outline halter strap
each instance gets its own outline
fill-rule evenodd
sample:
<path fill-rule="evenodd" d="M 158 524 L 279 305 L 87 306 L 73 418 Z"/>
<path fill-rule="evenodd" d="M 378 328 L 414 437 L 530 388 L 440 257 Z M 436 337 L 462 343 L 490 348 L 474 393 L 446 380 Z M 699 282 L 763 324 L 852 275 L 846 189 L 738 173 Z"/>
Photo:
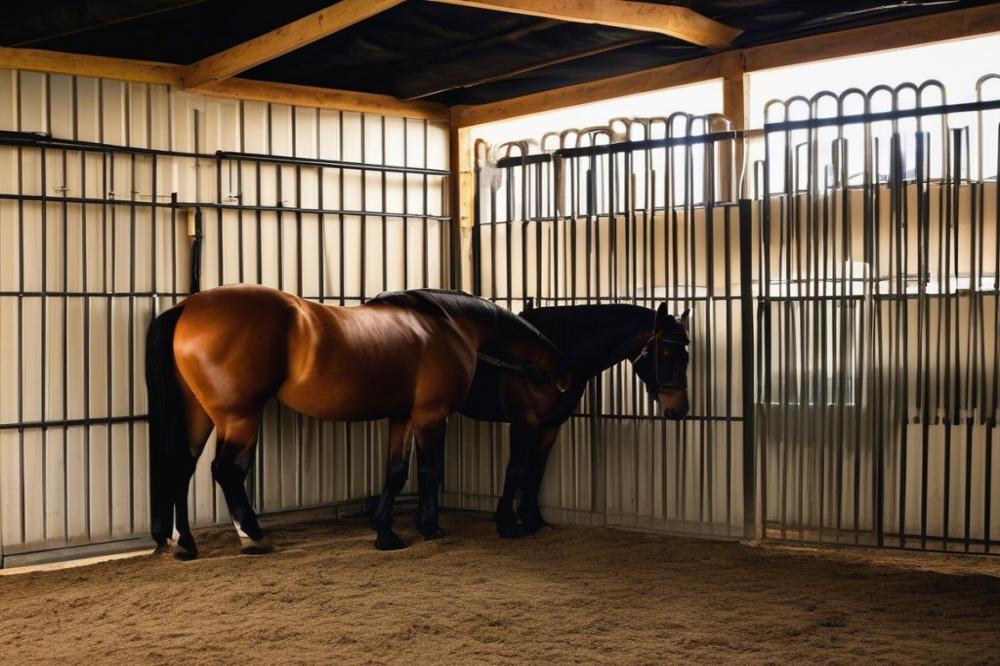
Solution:
<path fill-rule="evenodd" d="M 539 386 L 543 386 L 547 382 L 539 381 L 538 377 L 524 366 L 508 362 L 481 352 L 477 352 L 477 358 L 486 363 L 502 369 L 514 372 L 526 377 L 530 382 Z M 568 389 L 568 385 L 565 386 L 560 383 L 558 379 L 554 379 L 556 387 L 561 394 Z M 544 370 L 539 370 L 547 376 Z"/>
<path fill-rule="evenodd" d="M 654 381 L 657 388 L 662 389 L 666 388 L 673 389 L 688 389 L 686 373 L 681 381 L 665 383 L 660 382 L 659 361 L 659 357 L 658 348 L 661 343 L 675 345 L 684 347 L 691 343 L 685 334 L 685 338 L 669 337 L 661 340 L 657 332 L 655 330 L 643 345 L 638 355 L 631 361 L 635 364 L 643 355 L 647 353 L 647 348 L 652 342 L 653 346 L 653 365 Z"/>
<path fill-rule="evenodd" d="M 530 377 L 530 372 L 523 366 L 508 362 L 498 358 L 489 355 L 483 352 L 478 352 L 477 357 L 486 363 L 497 367 L 515 372 Z"/>

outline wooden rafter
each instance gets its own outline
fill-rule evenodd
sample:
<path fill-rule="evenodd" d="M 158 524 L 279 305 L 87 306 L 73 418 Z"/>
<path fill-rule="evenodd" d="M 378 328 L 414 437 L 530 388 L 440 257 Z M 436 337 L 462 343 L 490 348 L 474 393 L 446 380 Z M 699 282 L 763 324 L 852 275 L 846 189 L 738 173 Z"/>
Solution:
<path fill-rule="evenodd" d="M 342 0 L 333 5 L 187 66 L 182 74 L 185 88 L 192 89 L 223 81 L 263 63 L 274 59 L 307 45 L 400 4 L 404 0 Z"/>
<path fill-rule="evenodd" d="M 626 0 L 432 0 L 437 2 L 580 23 L 597 24 L 663 34 L 691 43 L 716 49 L 726 48 L 741 31 L 725 25 L 685 7 Z"/>

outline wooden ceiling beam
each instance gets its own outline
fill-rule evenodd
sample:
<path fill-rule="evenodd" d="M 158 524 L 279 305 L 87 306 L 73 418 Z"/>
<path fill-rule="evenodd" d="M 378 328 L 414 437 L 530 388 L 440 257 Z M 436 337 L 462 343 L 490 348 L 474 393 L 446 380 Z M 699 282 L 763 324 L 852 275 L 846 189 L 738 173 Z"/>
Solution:
<path fill-rule="evenodd" d="M 200 87 L 196 92 L 212 96 L 263 101 L 275 103 L 369 113 L 382 115 L 429 119 L 435 121 L 448 121 L 450 109 L 446 105 L 423 101 L 403 101 L 391 96 L 310 86 L 233 78 Z"/>
<path fill-rule="evenodd" d="M 727 26 L 685 7 L 626 0 L 431 0 L 442 3 L 554 19 L 561 21 L 602 25 L 658 33 L 717 50 L 728 47 L 741 30 Z"/>
<path fill-rule="evenodd" d="M 0 47 L 0 68 L 83 76 L 169 85 L 181 85 L 183 66 L 173 64 L 96 56 L 26 48 Z"/>
<path fill-rule="evenodd" d="M 404 0 L 342 0 L 335 4 L 276 29 L 201 60 L 186 67 L 183 74 L 184 86 L 189 89 L 195 89 L 222 81 L 312 43 L 400 4 Z"/>
<path fill-rule="evenodd" d="M 390 96 L 309 86 L 234 78 L 205 85 L 195 92 L 208 95 L 239 99 L 418 118 L 440 121 L 448 120 L 449 110 L 445 105 L 422 101 L 405 102 Z M 173 64 L 123 59 L 31 49 L 0 47 L 0 69 L 8 69 L 100 78 L 177 87 L 182 87 L 184 66 Z"/>

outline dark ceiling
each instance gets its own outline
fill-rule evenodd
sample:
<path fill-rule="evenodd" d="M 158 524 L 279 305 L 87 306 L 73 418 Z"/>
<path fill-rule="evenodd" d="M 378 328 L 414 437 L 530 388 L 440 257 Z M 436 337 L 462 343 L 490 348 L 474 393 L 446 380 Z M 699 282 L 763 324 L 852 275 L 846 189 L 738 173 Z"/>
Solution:
<path fill-rule="evenodd" d="M 448 104 L 483 103 L 698 57 L 710 53 L 706 49 L 661 35 L 599 26 L 569 23 L 415 0 L 410 1 L 289 54 L 239 75 L 247 78 L 387 94 L 402 98 L 421 98 Z M 0 30 L 0 45 L 188 64 L 269 31 L 331 4 L 331 0 L 294 0 L 247 2 L 228 0 L 96 0 L 80 2 L 38 1 L 7 4 Z M 853 0 L 802 2 L 786 0 L 693 0 L 670 2 L 659 3 L 682 5 L 743 31 L 732 46 L 745 47 L 930 13 L 992 3 L 979 0 Z"/>

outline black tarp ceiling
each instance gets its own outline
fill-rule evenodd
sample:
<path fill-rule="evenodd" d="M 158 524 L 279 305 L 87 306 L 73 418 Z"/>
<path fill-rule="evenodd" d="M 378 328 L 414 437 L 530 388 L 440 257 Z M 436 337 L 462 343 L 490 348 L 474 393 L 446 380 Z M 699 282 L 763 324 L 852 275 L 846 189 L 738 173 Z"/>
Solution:
<path fill-rule="evenodd" d="M 418 97 L 447 104 L 483 103 L 699 57 L 708 53 L 706 49 L 660 35 L 599 26 L 569 23 L 416 0 L 411 0 L 324 39 L 239 75 L 246 78 L 388 94 L 405 99 Z M 97 0 L 82 2 L 43 1 L 6 3 L 0 24 L 0 45 L 189 64 L 332 4 L 330 0 L 283 0 L 279 2 L 236 2 L 232 0 Z M 783 0 L 694 0 L 669 2 L 660 3 L 682 5 L 744 31 L 732 45 L 745 47 L 919 15 L 992 3 L 974 0 L 940 1 L 853 0 L 802 2 Z"/>

